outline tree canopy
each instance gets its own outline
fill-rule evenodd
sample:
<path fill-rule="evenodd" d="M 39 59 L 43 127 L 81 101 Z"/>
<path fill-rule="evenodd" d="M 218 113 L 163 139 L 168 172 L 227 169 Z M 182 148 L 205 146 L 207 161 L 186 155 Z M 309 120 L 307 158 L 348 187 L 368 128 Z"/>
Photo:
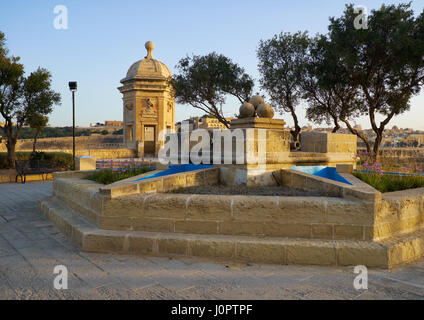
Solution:
<path fill-rule="evenodd" d="M 299 123 L 296 113 L 296 107 L 300 102 L 303 95 L 302 85 L 305 81 L 306 68 L 310 45 L 310 39 L 307 33 L 298 32 L 294 34 L 286 33 L 279 34 L 268 40 L 261 40 L 257 51 L 257 55 L 259 60 L 259 70 L 261 74 L 260 84 L 262 89 L 266 91 L 270 98 L 272 103 L 281 114 L 283 111 L 291 113 L 294 123 L 294 130 L 291 131 L 294 141 L 298 141 L 301 129 Z"/>
<path fill-rule="evenodd" d="M 357 117 L 366 115 L 376 136 L 373 146 L 373 153 L 377 156 L 385 128 L 394 117 L 410 109 L 410 99 L 419 93 L 424 83 L 424 11 L 415 17 L 410 4 L 383 5 L 378 9 L 372 10 L 368 18 L 367 28 L 357 29 L 354 24 L 357 14 L 353 5 L 348 5 L 340 18 L 331 17 L 327 34 L 309 38 L 306 33 L 282 33 L 269 40 L 260 42 L 258 52 L 262 88 L 266 90 L 278 110 L 291 113 L 296 127 L 292 132 L 294 139 L 300 131 L 295 108 L 303 99 L 308 103 L 307 118 L 315 122 L 334 123 L 334 132 L 338 131 L 341 122 L 362 140 L 370 151 L 371 145 L 367 137 L 353 127 L 351 121 Z M 376 119 L 377 114 L 384 119 L 378 123 Z"/>
<path fill-rule="evenodd" d="M 53 106 L 60 103 L 60 94 L 55 92 L 51 88 L 51 75 L 46 69 L 40 68 L 25 77 L 23 65 L 19 63 L 19 57 L 8 56 L 8 51 L 5 45 L 5 35 L 0 31 L 0 114 L 5 120 L 4 126 L 0 126 L 6 138 L 6 145 L 8 152 L 9 166 L 14 167 L 16 158 L 15 151 L 15 146 L 22 127 L 27 123 L 31 116 L 35 114 L 46 115 L 52 112 Z"/>
<path fill-rule="evenodd" d="M 347 5 L 343 15 L 339 18 L 331 18 L 328 37 L 337 59 L 334 63 L 337 67 L 338 76 L 344 79 L 352 87 L 358 90 L 356 97 L 358 101 L 357 106 L 353 111 L 360 111 L 368 116 L 371 127 L 376 135 L 373 148 L 374 154 L 377 155 L 382 140 L 384 129 L 393 117 L 409 110 L 411 98 L 420 92 L 424 79 L 424 10 L 419 16 L 415 17 L 410 4 L 382 5 L 380 9 L 372 11 L 368 18 L 368 29 L 355 29 L 354 24 L 355 14 L 353 5 Z M 376 114 L 383 115 L 383 120 L 378 124 L 376 120 Z"/>
<path fill-rule="evenodd" d="M 230 95 L 235 97 L 242 103 L 249 100 L 254 84 L 253 80 L 249 75 L 245 73 L 244 69 L 223 55 L 214 52 L 204 56 L 198 56 L 188 57 L 181 59 L 176 67 L 180 71 L 171 80 L 171 82 L 177 103 L 186 104 L 199 109 L 215 117 L 229 129 L 229 123 L 225 118 L 222 109 L 226 96 Z"/>

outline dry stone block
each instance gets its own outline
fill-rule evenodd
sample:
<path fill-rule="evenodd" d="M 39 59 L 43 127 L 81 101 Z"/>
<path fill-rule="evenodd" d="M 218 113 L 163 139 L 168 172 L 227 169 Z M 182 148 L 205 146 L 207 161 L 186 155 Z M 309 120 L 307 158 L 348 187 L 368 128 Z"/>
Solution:
<path fill-rule="evenodd" d="M 327 212 L 326 219 L 327 223 L 331 223 L 343 225 L 343 224 L 364 225 L 372 225 L 374 221 L 374 204 L 370 203 L 362 203 L 362 202 L 344 199 L 327 199 Z"/>
<path fill-rule="evenodd" d="M 113 217 L 108 216 L 110 217 L 99 217 L 99 227 L 106 230 L 131 230 L 132 228 L 132 219 L 129 217 L 123 217 L 119 216 Z"/>
<path fill-rule="evenodd" d="M 132 226 L 135 231 L 144 231 L 165 232 L 174 232 L 174 220 L 170 219 L 162 218 L 149 218 L 146 217 L 142 218 L 134 219 L 132 223 Z"/>
<path fill-rule="evenodd" d="M 337 250 L 338 258 L 338 265 L 345 266 L 364 265 L 368 267 L 383 268 L 387 268 L 388 264 L 388 260 L 387 249 L 383 246 L 377 247 L 377 245 L 371 245 L 368 243 L 361 245 L 354 245 L 350 246 L 346 245 L 345 247 L 340 246 Z"/>
<path fill-rule="evenodd" d="M 130 234 L 129 239 L 129 253 L 136 254 L 146 254 L 153 253 L 154 239 L 150 238 L 146 238 L 131 236 Z"/>
<path fill-rule="evenodd" d="M 311 224 L 283 224 L 267 222 L 268 223 L 263 223 L 263 234 L 267 236 L 276 237 L 304 238 L 311 238 Z"/>
<path fill-rule="evenodd" d="M 339 240 L 361 240 L 364 238 L 363 233 L 363 227 L 361 226 L 347 225 L 335 225 L 334 228 L 334 239 Z"/>
<path fill-rule="evenodd" d="M 285 252 L 284 245 L 276 243 L 274 244 L 265 243 L 245 242 L 237 242 L 237 258 L 244 260 L 266 263 L 282 264 L 286 264 L 285 257 Z"/>
<path fill-rule="evenodd" d="M 225 241 L 203 240 L 193 240 L 190 244 L 191 256 L 206 257 L 229 258 L 234 258 L 234 248 L 235 244 L 230 241 Z"/>
<path fill-rule="evenodd" d="M 279 197 L 279 205 L 280 211 L 275 217 L 275 223 L 301 223 L 305 224 L 316 223 L 321 223 L 325 222 L 326 200 L 318 197 Z"/>
<path fill-rule="evenodd" d="M 184 218 L 186 214 L 186 204 L 189 197 L 185 195 L 173 194 L 156 194 L 150 196 L 145 199 L 143 209 L 145 217 L 166 218 Z"/>
<path fill-rule="evenodd" d="M 187 203 L 187 218 L 193 219 L 204 220 L 227 220 L 231 218 L 231 197 L 227 196 L 205 195 L 192 195 Z"/>
<path fill-rule="evenodd" d="M 159 239 L 161 238 L 157 239 L 158 243 L 158 249 L 160 254 L 182 255 L 187 255 L 188 253 L 188 241 L 184 239 Z"/>
<path fill-rule="evenodd" d="M 262 222 L 269 221 L 274 221 L 276 217 L 278 217 L 280 213 L 280 209 L 277 205 L 278 201 L 278 197 L 271 197 L 249 196 L 250 197 L 242 196 L 235 196 L 231 198 L 232 202 L 232 215 L 235 220 L 252 221 L 258 221 Z"/>
<path fill-rule="evenodd" d="M 311 242 L 309 246 L 305 243 L 297 245 L 288 245 L 286 248 L 287 256 L 286 256 L 288 264 L 297 264 L 324 265 L 336 265 L 337 260 L 336 257 L 336 249 L 330 245 L 326 246 L 320 246 L 312 244 Z"/>
<path fill-rule="evenodd" d="M 228 235 L 263 235 L 264 231 L 264 224 L 259 222 L 237 221 L 225 221 L 219 223 L 219 234 Z"/>
<path fill-rule="evenodd" d="M 186 175 L 184 174 L 177 174 L 175 175 L 165 176 L 163 179 L 163 191 L 170 191 L 175 190 L 186 187 Z"/>
<path fill-rule="evenodd" d="M 313 224 L 312 226 L 311 224 L 312 232 L 312 238 L 317 239 L 333 239 L 333 225 L 317 224 Z"/>
<path fill-rule="evenodd" d="M 180 233 L 206 234 L 217 234 L 218 232 L 218 224 L 216 221 L 192 220 L 179 220 L 175 221 L 175 232 Z"/>
<path fill-rule="evenodd" d="M 185 174 L 186 176 L 186 187 L 200 186 L 203 185 L 204 181 L 204 172 L 202 171 L 197 171 L 193 172 L 189 172 Z"/>
<path fill-rule="evenodd" d="M 83 243 L 82 250 L 89 252 L 105 252 L 103 253 L 113 252 L 117 253 L 123 252 L 124 240 L 124 235 L 119 235 L 111 233 L 112 234 L 102 233 L 90 233 L 85 235 L 83 239 Z"/>
<path fill-rule="evenodd" d="M 105 200 L 103 204 L 103 215 L 107 217 L 108 216 L 133 217 L 142 217 L 144 212 L 143 205 L 146 195 L 130 195 L 132 196 L 121 197 L 108 200 Z"/>

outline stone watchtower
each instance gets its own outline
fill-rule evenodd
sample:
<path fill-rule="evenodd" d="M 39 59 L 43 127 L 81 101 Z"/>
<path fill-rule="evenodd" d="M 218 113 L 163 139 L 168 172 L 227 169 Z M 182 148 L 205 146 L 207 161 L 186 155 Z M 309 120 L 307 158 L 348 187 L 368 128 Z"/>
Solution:
<path fill-rule="evenodd" d="M 154 43 L 150 41 L 145 44 L 147 52 L 147 56 L 143 59 L 134 63 L 129 69 L 125 78 L 121 80 L 122 86 L 118 88 L 123 95 L 124 144 L 127 148 L 136 149 L 138 157 L 151 156 L 157 156 L 159 150 L 162 144 L 159 140 L 159 133 L 167 130 L 171 132 L 175 130 L 175 101 L 172 96 L 168 80 L 172 75 L 167 66 L 161 62 L 153 58 L 152 52 L 154 48 Z"/>

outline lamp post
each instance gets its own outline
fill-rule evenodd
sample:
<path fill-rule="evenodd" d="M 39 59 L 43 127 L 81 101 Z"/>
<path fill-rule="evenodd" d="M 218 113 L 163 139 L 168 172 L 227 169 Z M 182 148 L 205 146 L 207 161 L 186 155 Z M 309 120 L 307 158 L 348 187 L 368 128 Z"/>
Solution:
<path fill-rule="evenodd" d="M 71 82 L 69 82 L 69 88 L 72 93 L 72 105 L 73 123 L 72 133 L 73 139 L 73 168 L 71 169 L 75 170 L 75 91 L 77 91 L 77 82 L 75 81 Z"/>

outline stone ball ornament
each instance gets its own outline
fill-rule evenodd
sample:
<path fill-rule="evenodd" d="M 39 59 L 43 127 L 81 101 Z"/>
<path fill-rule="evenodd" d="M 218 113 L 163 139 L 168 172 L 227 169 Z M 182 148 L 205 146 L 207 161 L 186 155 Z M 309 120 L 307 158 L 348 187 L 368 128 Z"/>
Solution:
<path fill-rule="evenodd" d="M 241 118 L 245 118 L 254 117 L 255 112 L 255 108 L 253 104 L 246 102 L 242 104 L 239 110 L 239 117 Z"/>
<path fill-rule="evenodd" d="M 153 57 L 152 53 L 155 47 L 154 43 L 152 41 L 148 41 L 145 43 L 145 47 L 147 51 L 147 54 L 146 58 L 151 59 L 153 59 Z"/>
<path fill-rule="evenodd" d="M 250 99 L 249 103 L 253 104 L 256 109 L 260 104 L 266 103 L 264 101 L 264 98 L 258 95 L 255 96 L 254 96 Z"/>
<path fill-rule="evenodd" d="M 272 119 L 274 116 L 274 111 L 270 104 L 262 103 L 257 107 L 256 112 L 259 118 L 267 118 Z"/>

